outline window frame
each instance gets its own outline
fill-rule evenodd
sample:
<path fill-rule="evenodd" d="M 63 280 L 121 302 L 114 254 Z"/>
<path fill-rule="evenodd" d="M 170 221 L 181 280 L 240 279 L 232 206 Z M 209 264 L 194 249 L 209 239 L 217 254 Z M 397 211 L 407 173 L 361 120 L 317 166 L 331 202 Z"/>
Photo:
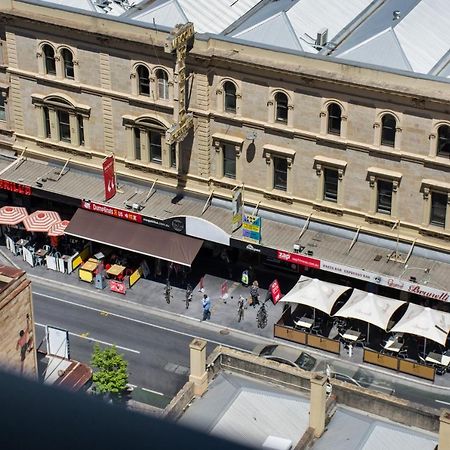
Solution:
<path fill-rule="evenodd" d="M 6 122 L 7 120 L 7 114 L 6 107 L 7 103 L 6 98 L 6 93 L 2 91 L 0 91 L 0 121 L 2 122 Z"/>
<path fill-rule="evenodd" d="M 445 229 L 447 225 L 446 217 L 447 213 L 448 198 L 448 194 L 449 193 L 433 189 L 432 189 L 430 193 L 430 206 L 429 225 L 440 228 Z M 432 218 L 437 216 L 433 214 L 435 211 L 435 207 L 433 204 L 433 199 L 437 199 L 435 198 L 440 197 L 444 200 L 443 205 L 443 219 L 440 221 Z"/>
<path fill-rule="evenodd" d="M 236 149 L 235 145 L 231 144 L 232 143 L 222 142 L 222 151 L 223 165 L 222 163 L 223 171 L 223 177 L 231 179 L 236 180 L 237 176 L 237 162 Z M 230 165 L 234 169 L 231 171 L 227 170 Z M 230 153 L 233 157 L 228 157 Z M 227 162 L 230 163 L 231 164 L 227 164 Z"/>
<path fill-rule="evenodd" d="M 70 114 L 67 110 L 63 109 L 58 109 L 57 111 L 56 109 L 57 115 L 57 124 L 58 128 L 59 140 L 60 141 L 67 143 L 71 143 L 72 141 L 72 136 L 70 122 Z M 67 122 L 62 121 L 61 116 L 63 115 L 67 116 Z"/>
<path fill-rule="evenodd" d="M 342 132 L 342 120 L 343 110 L 342 106 L 338 103 L 332 101 L 327 104 L 327 133 L 331 135 L 337 136 L 341 136 Z M 335 107 L 339 109 L 339 115 L 333 115 L 331 109 Z M 332 125 L 335 120 L 339 121 L 338 122 L 338 127 L 336 128 Z"/>
<path fill-rule="evenodd" d="M 50 44 L 46 43 L 42 45 L 43 62 L 44 72 L 47 75 L 56 76 L 57 74 L 56 55 L 56 51 Z M 47 54 L 47 51 L 51 51 L 53 54 L 52 56 Z M 52 68 L 53 69 L 49 70 L 49 65 L 51 61 Z"/>
<path fill-rule="evenodd" d="M 170 98 L 169 85 L 169 75 L 167 71 L 161 68 L 157 68 L 155 72 L 157 98 L 160 100 L 169 100 Z M 165 94 L 166 95 L 161 95 L 161 88 Z M 162 76 L 159 75 L 164 75 Z"/>
<path fill-rule="evenodd" d="M 274 94 L 274 107 L 275 105 L 274 112 L 275 116 L 274 117 L 276 123 L 288 124 L 289 114 L 289 98 L 286 93 L 279 91 Z M 286 103 L 280 104 L 280 97 L 283 97 Z M 279 115 L 280 111 L 284 112 L 281 116 L 280 113 Z"/>
<path fill-rule="evenodd" d="M 163 131 L 156 129 L 150 128 L 146 130 L 147 134 L 148 144 L 149 157 L 149 161 L 154 164 L 158 164 L 162 165 L 163 145 Z M 152 142 L 155 136 L 159 136 L 159 143 Z M 155 156 L 155 148 L 160 150 L 156 152 L 159 157 Z"/>
<path fill-rule="evenodd" d="M 394 182 L 391 178 L 391 180 L 380 178 L 376 180 L 376 190 L 377 188 L 376 197 L 376 205 L 375 209 L 376 213 L 390 216 L 392 215 L 394 195 Z M 390 184 L 389 194 L 390 193 L 389 199 L 390 197 L 389 208 L 383 208 L 382 203 L 383 202 L 379 200 L 382 196 L 382 191 L 380 188 L 380 184 Z"/>
<path fill-rule="evenodd" d="M 237 88 L 236 84 L 229 80 L 226 80 L 223 84 L 223 108 L 224 112 L 236 114 L 237 110 Z M 227 86 L 233 88 L 231 89 L 235 91 L 230 93 L 228 89 L 227 90 Z M 231 98 L 232 99 L 231 104 L 232 102 L 232 106 L 229 106 L 229 102 L 227 101 Z"/>
<path fill-rule="evenodd" d="M 137 83 L 137 94 L 141 96 L 150 97 L 151 93 L 151 87 L 150 78 L 151 72 L 149 68 L 145 65 L 143 64 L 138 64 L 135 69 L 136 73 Z M 144 70 L 147 71 L 147 76 L 142 76 L 140 72 Z M 146 92 L 148 89 L 148 93 L 143 91 L 143 87 L 145 87 Z"/>
<path fill-rule="evenodd" d="M 436 138 L 436 156 L 448 158 L 450 157 L 450 125 L 448 124 L 440 124 L 437 129 Z M 448 151 L 442 152 L 440 143 L 440 139 L 445 141 L 444 145 L 448 147 Z M 445 138 L 441 138 L 441 130 L 445 128 L 447 131 L 447 135 Z"/>
<path fill-rule="evenodd" d="M 388 147 L 395 148 L 396 146 L 397 124 L 397 119 L 393 114 L 389 113 L 385 113 L 381 118 L 381 128 L 380 145 Z M 386 124 L 386 120 L 393 121 L 393 125 L 390 126 Z"/>
<path fill-rule="evenodd" d="M 339 172 L 337 168 L 328 166 L 323 168 L 323 200 L 329 202 L 338 204 L 339 186 Z M 327 186 L 331 186 L 331 180 L 334 187 L 335 185 L 335 189 L 327 189 Z M 334 174 L 332 181 L 330 178 L 330 176 L 333 172 L 333 176 Z"/>
<path fill-rule="evenodd" d="M 272 155 L 273 167 L 273 184 L 272 182 L 273 189 L 285 192 L 289 191 L 288 190 L 288 174 L 289 164 L 287 158 L 278 154 L 274 154 L 276 155 Z M 283 173 L 282 178 L 286 178 L 283 184 L 277 183 L 277 173 Z M 285 165 L 285 169 L 281 170 L 276 166 L 281 162 Z"/>
<path fill-rule="evenodd" d="M 76 79 L 75 78 L 75 70 L 74 55 L 72 51 L 65 47 L 60 50 L 60 55 L 62 63 L 62 67 L 64 78 L 72 80 Z M 70 68 L 72 75 L 68 75 L 68 69 Z M 65 55 L 70 55 L 69 59 L 65 58 Z"/>

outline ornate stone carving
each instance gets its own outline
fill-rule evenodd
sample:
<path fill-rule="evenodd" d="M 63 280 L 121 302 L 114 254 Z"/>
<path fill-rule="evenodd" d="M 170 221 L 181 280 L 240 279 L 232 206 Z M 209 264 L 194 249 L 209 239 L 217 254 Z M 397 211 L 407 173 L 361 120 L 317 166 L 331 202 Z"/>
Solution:
<path fill-rule="evenodd" d="M 375 188 L 376 182 L 376 176 L 374 175 L 370 175 L 369 178 L 369 184 L 371 188 Z"/>
<path fill-rule="evenodd" d="M 392 186 L 392 188 L 393 192 L 397 192 L 398 190 L 399 185 L 399 181 L 397 180 L 393 180 L 392 183 L 393 188 Z"/>
<path fill-rule="evenodd" d="M 423 197 L 426 201 L 429 198 L 430 194 L 430 188 L 428 187 L 424 187 L 423 192 Z"/>
<path fill-rule="evenodd" d="M 338 180 L 341 181 L 342 181 L 344 173 L 344 169 L 340 168 L 337 170 L 338 174 Z"/>
<path fill-rule="evenodd" d="M 317 162 L 315 166 L 316 174 L 317 176 L 321 176 L 322 172 L 322 164 L 318 163 Z"/>

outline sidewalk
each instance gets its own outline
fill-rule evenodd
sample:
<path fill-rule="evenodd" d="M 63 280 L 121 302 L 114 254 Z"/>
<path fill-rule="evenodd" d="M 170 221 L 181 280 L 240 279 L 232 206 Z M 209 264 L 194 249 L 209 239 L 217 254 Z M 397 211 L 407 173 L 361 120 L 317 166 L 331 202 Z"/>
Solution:
<path fill-rule="evenodd" d="M 32 267 L 25 262 L 20 256 L 15 256 L 4 246 L 0 246 L 0 260 L 9 265 L 13 264 L 34 276 L 65 286 L 73 286 L 75 291 L 79 288 L 111 297 L 119 300 L 123 299 L 147 307 L 153 308 L 201 322 L 202 316 L 202 303 L 203 293 L 199 291 L 199 285 L 195 286 L 189 309 L 185 309 L 185 290 L 172 287 L 172 296 L 170 304 L 166 303 L 164 295 L 165 284 L 156 281 L 141 279 L 124 295 L 112 292 L 107 288 L 101 291 L 95 289 L 93 285 L 82 281 L 78 277 L 76 271 L 69 275 L 54 271 L 42 266 Z M 249 288 L 243 287 L 240 283 L 231 281 L 211 275 L 205 275 L 203 280 L 204 292 L 210 297 L 212 307 L 210 325 L 220 327 L 220 332 L 233 331 L 242 332 L 257 336 L 261 336 L 263 341 L 273 338 L 273 325 L 282 316 L 283 304 L 274 305 L 270 302 L 266 302 L 268 317 L 267 324 L 264 329 L 258 328 L 256 318 L 259 307 L 254 308 L 250 306 L 245 310 L 243 321 L 237 322 L 237 302 L 240 296 L 249 297 Z M 375 366 L 362 363 L 362 349 L 356 347 L 351 358 L 343 349 L 341 355 L 337 356 L 305 346 L 306 351 L 318 354 L 325 358 L 339 360 L 351 365 L 387 375 L 395 379 L 400 379 L 424 385 L 437 387 L 446 390 L 450 390 L 450 375 L 436 376 L 434 383 L 414 377 L 397 373 Z M 225 302 L 221 297 L 221 286 L 226 280 L 228 284 L 228 298 Z M 260 298 L 264 299 L 266 294 L 265 290 L 260 288 Z M 300 345 L 285 341 L 279 340 L 279 342 L 288 345 Z"/>

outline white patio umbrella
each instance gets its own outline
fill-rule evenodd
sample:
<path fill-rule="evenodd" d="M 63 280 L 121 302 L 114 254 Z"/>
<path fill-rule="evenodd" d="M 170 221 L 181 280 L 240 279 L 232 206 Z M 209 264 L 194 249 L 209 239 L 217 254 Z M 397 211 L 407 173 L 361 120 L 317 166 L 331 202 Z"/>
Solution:
<path fill-rule="evenodd" d="M 447 337 L 450 330 L 450 313 L 448 313 L 427 307 L 425 307 L 410 303 L 405 313 L 398 323 L 394 325 L 391 330 L 393 332 L 401 332 L 423 337 L 425 338 L 424 347 L 424 354 L 426 351 L 426 339 L 430 339 L 442 345 L 446 346 Z"/>
<path fill-rule="evenodd" d="M 317 279 L 313 279 L 302 275 L 299 280 L 293 288 L 279 301 L 306 305 L 314 308 L 314 316 L 315 314 L 315 309 L 322 311 L 329 315 L 335 303 L 342 294 L 351 289 L 350 287 L 338 285 L 333 283 L 325 282 Z"/>
<path fill-rule="evenodd" d="M 333 315 L 336 316 L 361 320 L 367 323 L 367 340 L 369 340 L 370 323 L 386 331 L 391 317 L 399 307 L 406 303 L 406 302 L 366 292 L 355 288 L 347 303 Z"/>

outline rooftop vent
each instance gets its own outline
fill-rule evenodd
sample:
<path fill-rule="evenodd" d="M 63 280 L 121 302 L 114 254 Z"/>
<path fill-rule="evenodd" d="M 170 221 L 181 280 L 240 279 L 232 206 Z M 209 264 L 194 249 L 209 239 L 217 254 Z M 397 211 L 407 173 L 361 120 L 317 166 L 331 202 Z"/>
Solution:
<path fill-rule="evenodd" d="M 400 19 L 401 15 L 400 11 L 398 10 L 394 10 L 393 13 L 393 20 L 396 21 Z"/>
<path fill-rule="evenodd" d="M 112 8 L 110 6 L 111 1 L 109 0 L 95 0 L 95 5 L 107 12 L 111 11 Z"/>
<path fill-rule="evenodd" d="M 323 28 L 317 32 L 317 34 L 315 42 L 315 46 L 319 48 L 321 48 L 325 46 L 327 42 L 328 36 L 328 30 L 327 28 Z"/>

